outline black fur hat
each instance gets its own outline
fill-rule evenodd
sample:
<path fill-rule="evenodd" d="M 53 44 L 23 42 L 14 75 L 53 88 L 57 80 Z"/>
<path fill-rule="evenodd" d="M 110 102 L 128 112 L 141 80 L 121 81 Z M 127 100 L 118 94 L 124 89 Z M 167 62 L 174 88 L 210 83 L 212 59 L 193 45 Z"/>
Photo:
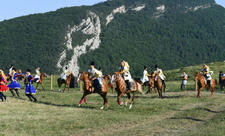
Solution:
<path fill-rule="evenodd" d="M 26 72 L 31 72 L 31 70 L 29 69 L 27 69 Z"/>
<path fill-rule="evenodd" d="M 95 64 L 93 60 L 90 64 L 90 66 L 93 65 L 94 67 Z"/>

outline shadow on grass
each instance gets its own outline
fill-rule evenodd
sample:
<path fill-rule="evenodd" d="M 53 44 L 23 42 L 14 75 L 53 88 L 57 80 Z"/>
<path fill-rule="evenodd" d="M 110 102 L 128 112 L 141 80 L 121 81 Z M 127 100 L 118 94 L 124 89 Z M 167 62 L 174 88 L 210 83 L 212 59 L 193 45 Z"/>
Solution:
<path fill-rule="evenodd" d="M 214 111 L 207 108 L 201 108 L 199 109 L 204 110 L 208 112 L 215 113 L 220 113 L 222 111 Z"/>
<path fill-rule="evenodd" d="M 39 101 L 36 103 L 47 105 L 59 107 L 66 107 L 70 108 L 68 107 L 73 108 L 78 108 L 91 109 L 95 109 L 96 107 L 91 106 L 87 105 L 89 106 L 80 106 L 79 108 L 79 106 L 75 104 L 71 105 L 67 104 L 58 104 L 47 102 Z"/>
<path fill-rule="evenodd" d="M 191 117 L 173 117 L 169 119 L 178 120 L 183 120 L 181 119 L 192 120 L 198 122 L 206 122 L 206 121 L 199 119 Z"/>

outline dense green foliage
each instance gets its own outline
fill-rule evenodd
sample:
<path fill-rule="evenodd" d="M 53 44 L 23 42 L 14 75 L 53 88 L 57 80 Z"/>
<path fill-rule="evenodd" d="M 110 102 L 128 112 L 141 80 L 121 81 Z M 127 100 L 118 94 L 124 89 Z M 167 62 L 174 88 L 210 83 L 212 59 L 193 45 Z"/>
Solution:
<path fill-rule="evenodd" d="M 56 64 L 63 49 L 64 49 L 65 35 L 69 25 L 79 24 L 87 15 L 87 11 L 93 11 L 100 17 L 102 30 L 101 37 L 101 48 L 84 55 L 79 58 L 79 64 L 82 70 L 86 70 L 90 61 L 95 61 L 97 65 L 103 68 L 104 73 L 111 73 L 117 70 L 119 63 L 122 59 L 127 60 L 131 66 L 131 71 L 134 76 L 141 76 L 144 64 L 151 68 L 156 64 L 165 69 L 171 69 L 185 66 L 217 61 L 223 61 L 225 57 L 225 9 L 218 5 L 216 5 L 214 0 L 175 0 L 171 1 L 165 0 L 112 0 L 88 7 L 74 7 L 61 9 L 51 13 L 33 15 L 22 17 L 0 23 L 0 41 L 1 51 L 0 49 L 1 58 L 0 62 L 1 68 L 6 69 L 12 63 L 19 67 L 24 69 L 28 67 L 33 69 L 37 66 L 41 67 L 43 71 L 50 73 L 57 72 Z M 124 5 L 129 9 L 141 4 L 147 5 L 142 11 L 138 12 L 128 10 L 126 14 L 116 14 L 114 20 L 107 26 L 105 25 L 106 21 L 106 16 L 110 14 L 114 8 Z M 76 32 L 73 36 L 73 47 L 83 41 L 85 37 Z M 154 17 L 157 13 L 156 6 L 165 5 L 166 9 L 164 13 L 158 18 Z M 211 4 L 210 8 L 200 9 L 196 11 L 189 11 L 189 9 L 198 6 Z"/>

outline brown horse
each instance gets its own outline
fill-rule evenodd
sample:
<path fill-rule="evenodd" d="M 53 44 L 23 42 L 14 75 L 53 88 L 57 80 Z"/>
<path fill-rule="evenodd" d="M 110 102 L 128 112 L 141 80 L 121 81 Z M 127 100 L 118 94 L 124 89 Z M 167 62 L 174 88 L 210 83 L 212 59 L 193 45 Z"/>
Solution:
<path fill-rule="evenodd" d="M 70 82 L 72 78 L 73 77 L 74 77 L 72 73 L 66 78 L 66 80 L 65 81 L 60 78 L 58 78 L 57 83 L 58 83 L 58 87 L 61 88 L 61 87 L 64 82 L 65 86 L 63 91 L 64 93 L 67 86 L 68 88 L 68 92 L 70 92 Z M 61 91 L 61 90 L 60 89 L 60 91 Z"/>
<path fill-rule="evenodd" d="M 197 72 L 194 78 L 196 86 L 196 91 L 197 89 L 197 85 L 198 87 L 198 91 L 197 98 L 201 97 L 200 96 L 200 91 L 207 87 L 207 84 L 206 84 L 204 76 L 200 73 L 202 72 Z M 217 80 L 213 79 L 211 81 L 210 92 L 211 90 L 211 96 L 214 96 L 214 93 L 215 85 L 217 85 Z"/>
<path fill-rule="evenodd" d="M 84 99 L 85 104 L 86 102 L 87 104 L 86 96 L 90 94 L 94 93 L 94 87 L 92 86 L 92 82 L 89 78 L 87 73 L 83 72 L 80 74 L 79 81 L 83 81 L 84 84 L 83 89 L 84 90 L 83 95 L 80 101 L 78 106 L 82 106 L 81 105 Z M 108 87 L 107 83 L 111 77 L 109 76 L 111 75 L 107 75 L 103 77 L 103 79 L 102 83 L 103 83 L 102 87 L 102 91 L 103 93 L 99 95 L 103 98 L 104 102 L 102 107 L 100 108 L 103 109 L 104 109 L 105 105 L 107 109 L 109 107 L 107 97 Z"/>
<path fill-rule="evenodd" d="M 36 87 L 36 91 L 38 89 L 38 85 L 41 84 L 42 89 L 44 90 L 43 81 L 46 76 L 47 78 L 47 74 L 45 73 L 41 73 L 39 81 L 38 80 Z"/>
<path fill-rule="evenodd" d="M 133 80 L 132 83 L 131 89 L 127 91 L 126 90 L 126 85 L 125 81 L 122 77 L 119 72 L 115 72 L 113 76 L 112 80 L 116 82 L 116 86 L 118 86 L 114 89 L 116 90 L 118 94 L 117 97 L 117 101 L 119 105 L 123 105 L 123 102 L 120 101 L 120 97 L 122 97 L 126 92 L 127 96 L 127 99 L 125 103 L 125 106 L 127 106 L 129 101 L 130 101 L 131 95 L 130 97 L 130 92 L 134 93 L 133 94 L 130 106 L 129 105 L 129 109 L 131 109 L 134 102 L 135 96 L 137 91 L 139 91 L 143 94 L 142 88 L 141 84 Z"/>

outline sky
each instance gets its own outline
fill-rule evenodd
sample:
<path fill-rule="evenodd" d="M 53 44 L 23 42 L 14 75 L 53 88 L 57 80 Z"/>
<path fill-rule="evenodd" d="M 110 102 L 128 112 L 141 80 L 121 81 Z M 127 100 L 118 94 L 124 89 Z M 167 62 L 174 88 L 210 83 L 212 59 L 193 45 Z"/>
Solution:
<path fill-rule="evenodd" d="M 67 7 L 85 5 L 92 5 L 100 2 L 107 1 L 105 0 L 0 0 L 0 21 L 6 20 L 21 16 L 37 13 L 42 13 L 52 11 L 54 11 L 60 8 Z M 225 7 L 225 0 L 216 0 L 217 4 L 219 4 Z"/>

